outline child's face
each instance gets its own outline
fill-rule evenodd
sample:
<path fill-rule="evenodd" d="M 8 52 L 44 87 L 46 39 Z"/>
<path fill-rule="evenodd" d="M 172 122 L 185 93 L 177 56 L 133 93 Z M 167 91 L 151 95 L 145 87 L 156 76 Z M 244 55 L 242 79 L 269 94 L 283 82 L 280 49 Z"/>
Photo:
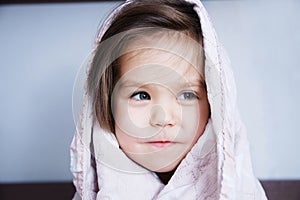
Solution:
<path fill-rule="evenodd" d="M 135 162 L 152 171 L 159 172 L 165 172 L 170 171 L 176 168 L 197 141 L 204 131 L 209 115 L 209 105 L 206 92 L 201 83 L 201 77 L 199 72 L 191 64 L 180 57 L 162 50 L 149 49 L 147 50 L 139 50 L 124 55 L 120 60 L 120 78 L 113 92 L 113 112 L 115 120 L 115 133 L 121 149 Z"/>

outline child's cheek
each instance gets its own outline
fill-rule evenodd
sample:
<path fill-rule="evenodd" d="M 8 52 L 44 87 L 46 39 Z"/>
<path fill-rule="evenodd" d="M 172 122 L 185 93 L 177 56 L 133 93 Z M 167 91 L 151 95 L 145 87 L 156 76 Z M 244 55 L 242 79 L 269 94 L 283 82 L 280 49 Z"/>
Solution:
<path fill-rule="evenodd" d="M 151 108 L 151 106 L 146 104 L 132 103 L 133 100 L 126 98 L 119 97 L 114 99 L 114 106 L 113 113 L 115 122 L 115 126 L 119 128 L 122 132 L 132 137 L 139 138 L 146 138 L 152 135 L 152 130 L 148 130 L 149 128 L 149 115 Z"/>
<path fill-rule="evenodd" d="M 200 103 L 193 106 L 183 106 L 182 109 L 182 129 L 183 127 L 182 133 L 177 137 L 182 137 L 184 141 L 185 141 L 191 145 L 195 144 L 198 139 L 203 133 L 208 120 L 207 113 L 207 108 L 203 108 Z"/>
<path fill-rule="evenodd" d="M 183 106 L 182 111 L 182 126 L 185 132 L 186 132 L 185 136 L 192 137 L 194 136 L 199 122 L 199 118 L 200 119 L 198 110 L 199 110 L 198 106 L 194 107 L 196 106 L 191 107 Z"/>
<path fill-rule="evenodd" d="M 140 103 L 143 105 L 136 105 L 136 101 L 135 103 L 128 103 L 127 108 L 127 113 L 124 113 L 124 116 L 128 117 L 130 121 L 131 121 L 133 126 L 143 129 L 144 128 L 148 128 L 149 124 L 149 120 L 150 116 L 151 107 L 150 103 Z M 138 102 L 137 104 L 139 104 Z"/>
<path fill-rule="evenodd" d="M 137 153 L 141 153 L 141 145 L 136 139 L 136 138 L 131 136 L 118 127 L 116 127 L 116 136 L 119 144 L 122 149 L 125 153 L 131 153 L 135 154 Z"/>

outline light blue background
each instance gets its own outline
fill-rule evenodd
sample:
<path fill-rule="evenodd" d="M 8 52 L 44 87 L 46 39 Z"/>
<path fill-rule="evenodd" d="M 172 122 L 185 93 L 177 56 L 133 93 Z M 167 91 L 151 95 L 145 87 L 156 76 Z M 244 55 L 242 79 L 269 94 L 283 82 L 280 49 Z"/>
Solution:
<path fill-rule="evenodd" d="M 108 14 L 117 3 L 93 3 L 13 5 L 0 6 L 0 90 L 1 98 L 0 109 L 1 113 L 0 122 L 0 182 L 70 181 L 72 177 L 69 168 L 69 147 L 75 128 L 72 113 L 72 90 L 77 71 L 92 49 L 95 36 L 101 20 Z M 262 179 L 300 179 L 300 161 L 299 157 L 300 145 L 299 123 L 300 101 L 300 69 L 298 64 L 300 48 L 300 2 L 295 0 L 274 1 L 243 0 L 245 1 L 205 1 L 204 3 L 214 23 L 221 41 L 224 45 L 231 59 L 235 73 L 238 90 L 238 101 L 241 113 L 248 131 L 255 174 Z"/>

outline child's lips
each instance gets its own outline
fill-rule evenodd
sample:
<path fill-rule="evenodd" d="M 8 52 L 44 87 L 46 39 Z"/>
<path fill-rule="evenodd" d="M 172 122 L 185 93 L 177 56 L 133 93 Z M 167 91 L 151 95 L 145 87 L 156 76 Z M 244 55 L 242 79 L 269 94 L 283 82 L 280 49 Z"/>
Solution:
<path fill-rule="evenodd" d="M 148 144 L 155 146 L 155 147 L 164 148 L 169 146 L 173 144 L 175 144 L 175 142 L 169 141 L 152 141 L 147 143 L 150 143 Z"/>

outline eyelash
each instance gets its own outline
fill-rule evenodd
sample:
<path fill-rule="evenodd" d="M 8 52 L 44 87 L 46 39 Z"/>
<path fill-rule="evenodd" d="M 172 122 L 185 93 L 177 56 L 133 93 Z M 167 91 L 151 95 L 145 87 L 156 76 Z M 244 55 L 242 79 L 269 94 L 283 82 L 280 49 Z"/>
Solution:
<path fill-rule="evenodd" d="M 192 91 L 187 91 L 180 93 L 180 94 L 177 98 L 180 100 L 186 100 L 191 101 L 197 99 L 199 99 L 199 97 L 196 92 Z M 180 95 L 181 96 L 184 95 L 184 98 L 182 99 L 180 99 Z M 189 96 L 186 96 L 187 95 Z"/>
<path fill-rule="evenodd" d="M 150 96 L 147 92 L 142 91 L 136 92 L 129 97 L 137 101 L 150 100 L 151 100 L 151 97 Z M 143 99 L 142 100 L 141 95 L 145 95 L 144 98 L 146 96 L 147 99 Z M 136 96 L 138 96 L 139 94 L 139 98 L 136 98 Z"/>
<path fill-rule="evenodd" d="M 192 91 L 188 91 L 180 93 L 180 95 L 176 98 L 179 100 L 184 100 L 191 101 L 197 99 L 199 99 L 199 97 L 196 92 Z M 130 98 L 135 100 L 138 101 L 151 100 L 151 97 L 147 92 L 143 91 L 138 91 L 140 92 L 136 92 L 131 95 Z M 183 94 L 183 98 L 179 98 L 182 96 Z"/>

